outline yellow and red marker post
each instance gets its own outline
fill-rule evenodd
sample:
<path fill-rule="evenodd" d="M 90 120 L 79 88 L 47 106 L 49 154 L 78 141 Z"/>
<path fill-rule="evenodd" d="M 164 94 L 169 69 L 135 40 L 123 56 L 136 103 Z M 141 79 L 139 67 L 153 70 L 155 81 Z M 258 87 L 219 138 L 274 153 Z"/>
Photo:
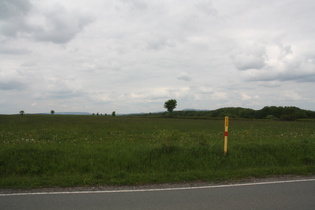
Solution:
<path fill-rule="evenodd" d="M 228 133 L 229 121 L 229 117 L 225 117 L 225 124 L 224 139 L 224 155 L 227 155 L 228 151 Z"/>

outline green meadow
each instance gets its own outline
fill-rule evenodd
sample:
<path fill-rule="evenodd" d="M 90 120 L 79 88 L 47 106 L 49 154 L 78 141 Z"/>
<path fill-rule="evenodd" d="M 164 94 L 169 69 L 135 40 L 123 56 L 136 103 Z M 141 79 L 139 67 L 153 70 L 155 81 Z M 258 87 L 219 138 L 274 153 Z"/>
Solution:
<path fill-rule="evenodd" d="M 308 175 L 315 174 L 315 121 L 310 121 L 238 120 L 230 118 L 229 133 L 228 155 L 223 155 L 224 129 L 224 120 L 169 118 L 138 117 L 118 116 L 73 116 L 51 115 L 0 115 L 0 188 L 23 188 L 110 185 L 133 185 L 153 183 L 185 182 L 194 181 L 213 181 L 234 180 L 251 177 L 266 177 L 276 175 Z"/>

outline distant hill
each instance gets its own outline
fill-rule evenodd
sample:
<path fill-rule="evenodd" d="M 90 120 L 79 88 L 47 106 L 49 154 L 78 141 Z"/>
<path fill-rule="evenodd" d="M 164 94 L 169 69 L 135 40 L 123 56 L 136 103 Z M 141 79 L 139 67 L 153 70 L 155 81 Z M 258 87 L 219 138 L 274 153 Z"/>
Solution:
<path fill-rule="evenodd" d="M 93 115 L 91 113 L 87 112 L 55 112 L 56 115 Z"/>
<path fill-rule="evenodd" d="M 209 111 L 211 110 L 205 109 L 197 109 L 191 108 L 187 108 L 180 111 Z"/>
<path fill-rule="evenodd" d="M 92 115 L 91 113 L 87 112 L 55 112 L 54 115 Z M 27 114 L 42 115 L 51 115 L 51 113 L 27 113 Z"/>

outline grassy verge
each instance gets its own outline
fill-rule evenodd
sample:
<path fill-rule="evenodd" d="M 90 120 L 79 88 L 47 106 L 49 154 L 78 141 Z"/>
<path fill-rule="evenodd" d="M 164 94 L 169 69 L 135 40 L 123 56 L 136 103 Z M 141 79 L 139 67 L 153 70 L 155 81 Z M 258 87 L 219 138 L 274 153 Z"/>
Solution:
<path fill-rule="evenodd" d="M 26 116 L 0 116 L 0 188 L 24 188 L 58 186 L 73 186 L 125 184 L 136 184 L 191 181 L 198 180 L 209 181 L 235 179 L 246 177 L 265 177 L 270 175 L 289 174 L 297 174 L 302 175 L 315 174 L 315 122 L 246 121 L 230 121 L 229 144 L 229 156 L 223 156 L 223 133 L 224 125 L 223 120 L 162 119 L 158 118 L 137 118 L 94 116 Z"/>

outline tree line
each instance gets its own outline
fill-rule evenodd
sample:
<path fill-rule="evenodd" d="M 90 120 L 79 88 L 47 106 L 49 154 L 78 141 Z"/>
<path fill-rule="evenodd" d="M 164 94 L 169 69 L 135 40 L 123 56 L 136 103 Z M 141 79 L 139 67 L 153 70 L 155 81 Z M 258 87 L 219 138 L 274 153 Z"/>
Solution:
<path fill-rule="evenodd" d="M 291 121 L 301 119 L 315 119 L 315 111 L 306 110 L 293 106 L 266 106 L 259 110 L 249 109 L 251 108 L 233 107 L 229 107 L 221 108 L 214 110 L 191 110 L 173 111 L 177 105 L 177 101 L 174 99 L 170 99 L 164 103 L 164 108 L 167 109 L 167 112 L 152 113 L 144 114 L 130 114 L 133 115 L 149 116 L 162 117 L 176 117 L 199 118 L 222 118 L 228 115 L 230 118 L 247 119 L 265 119 L 278 120 Z M 114 110 L 110 116 L 116 116 L 116 112 Z M 25 113 L 22 109 L 19 115 L 24 115 Z M 55 110 L 51 110 L 51 115 L 55 114 Z M 96 114 L 93 113 L 92 115 L 103 115 L 98 113 Z M 107 114 L 104 115 L 107 116 Z"/>
<path fill-rule="evenodd" d="M 214 110 L 204 110 L 200 111 L 198 110 L 191 110 L 173 111 L 172 114 L 173 117 L 178 117 L 199 118 L 222 118 L 228 115 L 230 118 L 249 119 L 269 119 L 290 121 L 300 119 L 315 119 L 315 112 L 313 111 L 300 109 L 300 108 L 292 106 L 266 106 L 259 110 L 250 109 L 250 108 L 235 107 L 231 107 L 221 108 Z M 170 114 L 166 112 L 159 113 L 154 113 L 146 114 L 146 115 L 166 117 Z"/>

